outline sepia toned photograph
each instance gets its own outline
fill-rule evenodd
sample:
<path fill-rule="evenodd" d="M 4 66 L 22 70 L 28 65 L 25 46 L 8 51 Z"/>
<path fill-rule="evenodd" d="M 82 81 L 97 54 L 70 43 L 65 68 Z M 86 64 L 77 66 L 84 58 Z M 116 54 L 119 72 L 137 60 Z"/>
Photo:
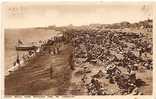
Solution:
<path fill-rule="evenodd" d="M 29 95 L 33 96 L 37 95 L 42 96 L 42 95 L 51 96 L 67 96 L 71 95 L 76 96 L 83 96 L 81 95 L 93 96 L 124 95 L 153 95 L 153 19 L 153 7 L 151 3 L 51 3 L 46 2 L 40 3 L 29 3 L 16 2 L 12 3 L 3 3 L 3 11 L 4 43 L 4 92 L 5 96 L 18 96 Z"/>

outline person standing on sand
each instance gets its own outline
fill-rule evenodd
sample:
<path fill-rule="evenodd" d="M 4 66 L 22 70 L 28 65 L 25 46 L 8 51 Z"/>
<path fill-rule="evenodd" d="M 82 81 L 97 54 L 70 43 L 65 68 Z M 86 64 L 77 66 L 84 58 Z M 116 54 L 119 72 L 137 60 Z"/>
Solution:
<path fill-rule="evenodd" d="M 71 70 L 74 70 L 73 58 L 73 54 L 72 53 L 69 57 L 69 63 Z"/>
<path fill-rule="evenodd" d="M 50 69 L 50 79 L 54 78 L 53 77 L 53 68 L 51 64 Z"/>
<path fill-rule="evenodd" d="M 17 52 L 17 56 L 16 63 L 20 68 L 20 63 L 19 54 Z"/>
<path fill-rule="evenodd" d="M 60 53 L 58 45 L 56 48 L 57 52 L 58 55 Z"/>

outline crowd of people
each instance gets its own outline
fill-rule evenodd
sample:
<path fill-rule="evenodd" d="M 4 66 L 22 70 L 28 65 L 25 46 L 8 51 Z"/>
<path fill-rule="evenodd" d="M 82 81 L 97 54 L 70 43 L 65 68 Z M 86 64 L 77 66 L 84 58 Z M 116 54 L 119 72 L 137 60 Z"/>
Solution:
<path fill-rule="evenodd" d="M 137 81 L 136 77 L 135 72 L 141 72 L 141 70 L 152 70 L 152 42 L 152 38 L 151 38 L 143 33 L 127 32 L 111 30 L 99 30 L 89 29 L 85 28 L 87 29 L 77 29 L 68 30 L 68 34 L 69 36 L 68 38 L 74 49 L 73 52 L 73 59 L 76 65 L 80 65 L 84 64 L 88 62 L 92 64 L 98 64 L 104 67 L 107 75 L 109 76 L 105 77 L 110 80 L 110 83 L 116 83 L 123 93 L 121 94 L 129 94 L 134 91 L 133 90 L 137 88 Z M 97 88 L 92 88 L 92 92 L 90 88 L 91 87 L 87 87 L 89 91 L 89 94 L 97 94 L 99 89 Z M 126 69 L 126 73 L 124 73 L 118 68 L 121 67 L 125 69 Z M 95 86 L 95 82 L 93 84 L 93 79 L 88 86 Z M 107 94 L 104 92 L 99 91 L 102 93 L 99 93 L 100 94 Z M 99 81 L 97 80 L 96 80 L 97 83 Z M 83 82 L 85 82 L 83 78 Z"/>
<path fill-rule="evenodd" d="M 150 38 L 148 38 L 141 33 L 122 32 L 110 31 L 83 31 L 85 30 L 81 31 L 82 32 L 77 31 L 73 33 L 72 43 L 74 47 L 74 57 L 76 62 L 80 57 L 82 60 L 82 62 L 92 62 L 94 59 L 95 61 L 93 62 L 99 63 L 107 63 L 107 64 L 111 63 L 115 63 L 116 67 L 117 65 L 119 66 L 126 67 L 127 69 L 131 68 L 131 69 L 139 63 L 141 65 L 147 69 L 152 69 L 152 39 Z"/>

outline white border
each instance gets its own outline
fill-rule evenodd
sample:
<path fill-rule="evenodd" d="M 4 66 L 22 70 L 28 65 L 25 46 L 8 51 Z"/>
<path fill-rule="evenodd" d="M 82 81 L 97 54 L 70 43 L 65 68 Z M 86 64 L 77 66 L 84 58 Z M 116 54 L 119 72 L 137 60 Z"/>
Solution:
<path fill-rule="evenodd" d="M 80 99 L 84 98 L 89 99 L 97 99 L 97 98 L 101 99 L 105 98 L 106 99 L 112 99 L 116 98 L 117 99 L 122 99 L 120 98 L 125 99 L 156 99 L 156 77 L 154 77 L 155 74 L 156 76 L 156 68 L 154 66 L 156 64 L 156 52 L 155 54 L 156 48 L 155 46 L 156 42 L 156 20 L 155 22 L 156 18 L 156 2 L 155 2 L 156 0 L 131 0 L 132 3 L 138 3 L 142 2 L 147 3 L 153 3 L 153 22 L 154 20 L 153 25 L 154 25 L 153 32 L 153 67 L 154 67 L 153 72 L 153 95 L 149 96 L 151 95 L 135 96 L 121 96 L 117 95 L 113 96 L 76 96 L 76 97 L 74 96 L 75 99 Z M 50 1 L 52 3 L 72 3 L 70 4 L 77 3 L 106 3 L 106 2 L 109 3 L 115 2 L 116 3 L 127 3 L 130 1 L 126 0 L 127 1 L 123 0 L 122 1 L 117 0 L 113 0 L 109 1 L 105 0 L 84 0 L 86 1 L 80 0 L 52 0 L 54 1 L 48 0 L 44 0 L 46 1 L 40 0 L 33 0 L 34 4 L 36 1 L 36 3 L 41 2 L 39 3 L 48 2 Z M 1 54 L 0 53 L 1 58 L 0 63 L 1 64 L 0 73 L 1 80 L 0 84 L 1 89 L 0 93 L 2 98 L 4 98 L 4 66 L 1 65 L 4 64 L 4 56 L 3 58 L 4 54 L 4 29 L 2 23 L 3 16 L 0 16 L 1 20 L 1 32 L 2 34 L 0 36 L 1 40 L 0 40 L 1 42 L 0 43 L 2 46 L 0 50 Z M 11 2 L 9 1 L 14 2 L 32 2 L 32 0 L 18 0 L 14 1 L 8 0 L 3 0 L 0 2 L 2 5 L 2 1 L 3 3 L 6 2 Z M 15 99 L 15 97 L 5 97 L 5 99 Z M 23 98 L 25 97 L 18 97 L 16 99 L 24 99 L 27 97 Z M 35 97 L 33 98 L 40 99 L 44 97 L 42 97 Z M 62 97 L 55 97 L 55 96 L 52 98 L 62 98 Z M 51 99 L 51 97 L 50 97 L 46 97 L 44 98 Z M 0 6 L 1 10 L 1 14 L 2 12 L 2 6 Z M 28 98 L 32 98 L 34 97 L 30 97 Z M 69 97 L 67 98 L 71 98 L 73 97 Z M 63 97 L 63 99 L 64 98 L 66 97 Z"/>

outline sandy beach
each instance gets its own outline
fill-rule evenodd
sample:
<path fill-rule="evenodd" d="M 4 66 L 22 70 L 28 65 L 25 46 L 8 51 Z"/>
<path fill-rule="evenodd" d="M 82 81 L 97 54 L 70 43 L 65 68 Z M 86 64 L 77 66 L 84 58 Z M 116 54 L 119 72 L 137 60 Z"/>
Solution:
<path fill-rule="evenodd" d="M 49 55 L 38 56 L 38 57 L 33 59 L 29 64 L 23 67 L 16 71 L 12 74 L 8 76 L 6 76 L 5 81 L 5 94 L 8 95 L 64 95 L 70 85 L 70 80 L 72 71 L 71 70 L 68 61 L 67 61 L 70 55 L 71 49 L 71 48 L 66 46 L 62 52 L 58 55 L 53 56 Z M 53 79 L 50 79 L 50 69 L 49 69 L 52 64 L 53 69 L 54 67 Z M 54 62 L 56 63 L 53 63 Z"/>

